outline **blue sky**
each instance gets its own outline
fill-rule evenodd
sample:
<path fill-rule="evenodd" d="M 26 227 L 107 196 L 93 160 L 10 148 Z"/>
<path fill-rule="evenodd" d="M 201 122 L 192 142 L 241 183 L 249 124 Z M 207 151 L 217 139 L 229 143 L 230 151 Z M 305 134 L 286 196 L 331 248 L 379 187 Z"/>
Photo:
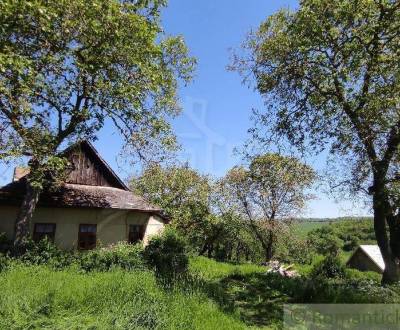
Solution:
<path fill-rule="evenodd" d="M 180 88 L 179 92 L 183 108 L 183 114 L 173 122 L 174 130 L 183 148 L 180 158 L 189 161 L 190 165 L 202 172 L 221 177 L 230 168 L 241 160 L 233 155 L 233 148 L 241 145 L 247 137 L 247 130 L 251 124 L 249 117 L 252 108 L 260 108 L 264 105 L 257 92 L 242 85 L 239 74 L 225 70 L 229 62 L 231 48 L 238 48 L 249 31 L 256 28 L 262 20 L 282 7 L 296 8 L 298 1 L 284 0 L 250 0 L 246 1 L 232 0 L 170 0 L 169 5 L 163 12 L 163 25 L 166 33 L 173 35 L 179 34 L 184 37 L 192 55 L 197 58 L 198 64 L 194 81 L 189 86 Z M 99 151 L 122 178 L 128 177 L 131 171 L 127 165 L 119 161 L 116 157 L 122 147 L 122 140 L 110 125 L 100 131 L 99 140 L 94 143 Z M 316 191 L 318 198 L 309 204 L 307 216 L 320 217 L 330 217 L 365 214 L 366 212 L 344 202 L 337 204 L 320 192 Z M 0 185 L 9 181 L 12 173 L 10 169 L 0 168 Z M 325 161 L 320 157 L 309 161 L 318 169 L 323 167 Z"/>

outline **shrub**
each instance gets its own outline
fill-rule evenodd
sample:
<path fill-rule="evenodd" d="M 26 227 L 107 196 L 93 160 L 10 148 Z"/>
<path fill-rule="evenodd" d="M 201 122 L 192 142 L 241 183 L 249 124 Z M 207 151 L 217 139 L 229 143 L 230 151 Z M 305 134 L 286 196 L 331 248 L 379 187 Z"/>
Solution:
<path fill-rule="evenodd" d="M 189 260 L 187 253 L 187 248 L 185 240 L 172 228 L 166 228 L 162 234 L 158 236 L 154 236 L 144 250 L 144 255 L 147 262 L 156 272 L 156 275 L 167 280 L 171 280 L 181 276 L 187 272 Z"/>
<path fill-rule="evenodd" d="M 345 267 L 342 263 L 339 257 L 334 255 L 329 255 L 315 265 L 311 271 L 310 275 L 313 278 L 321 277 L 326 278 L 341 278 L 345 277 Z"/>
<path fill-rule="evenodd" d="M 288 263 L 294 263 L 298 264 L 307 265 L 311 264 L 315 257 L 315 253 L 306 240 L 292 236 L 292 237 L 279 240 L 276 248 L 276 252 L 274 258 L 281 262 Z"/>
<path fill-rule="evenodd" d="M 56 259 L 60 258 L 60 259 L 64 258 L 64 254 L 67 252 L 62 251 L 55 246 L 51 241 L 45 238 L 36 243 L 32 240 L 27 240 L 23 246 L 19 248 L 17 256 L 18 256 L 20 260 L 27 264 L 34 265 L 46 264 L 50 264 L 52 260 L 53 264 L 57 264 Z"/>
<path fill-rule="evenodd" d="M 350 235 L 348 235 L 345 240 L 343 246 L 343 250 L 349 252 L 347 251 L 352 251 L 360 245 L 360 241 L 358 237 Z"/>
<path fill-rule="evenodd" d="M 77 262 L 79 267 L 86 272 L 93 271 L 108 271 L 115 268 L 119 268 L 127 270 L 140 269 L 144 269 L 145 267 L 143 259 L 143 248 L 141 244 L 132 245 L 124 242 L 121 242 L 114 245 L 89 251 L 88 252 L 80 253 Z"/>
<path fill-rule="evenodd" d="M 380 283 L 382 275 L 376 272 L 368 271 L 360 271 L 356 269 L 348 268 L 345 271 L 346 277 L 348 280 L 357 281 L 363 281 L 367 280 L 377 282 L 375 283 Z"/>
<path fill-rule="evenodd" d="M 315 229 L 308 233 L 307 240 L 315 249 L 317 253 L 327 256 L 328 255 L 337 255 L 339 251 L 343 245 L 343 241 L 338 237 L 336 232 L 332 226 L 325 226 Z"/>
<path fill-rule="evenodd" d="M 8 257 L 0 253 L 0 273 L 8 269 L 10 265 L 10 261 Z"/>

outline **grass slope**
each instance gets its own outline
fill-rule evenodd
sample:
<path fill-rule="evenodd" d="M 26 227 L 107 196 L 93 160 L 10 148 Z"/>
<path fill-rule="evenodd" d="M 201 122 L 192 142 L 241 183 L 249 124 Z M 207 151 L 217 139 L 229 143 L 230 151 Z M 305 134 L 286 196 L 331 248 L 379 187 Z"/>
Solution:
<path fill-rule="evenodd" d="M 245 325 L 232 315 L 222 313 L 215 303 L 210 300 L 202 293 L 188 290 L 184 293 L 179 290 L 165 291 L 158 286 L 152 273 L 144 271 L 130 272 L 117 270 L 105 273 L 80 274 L 73 270 L 54 271 L 42 266 L 29 267 L 23 266 L 15 266 L 10 271 L 0 274 L 0 285 L 2 292 L 0 299 L 0 329 L 245 329 Z"/>
<path fill-rule="evenodd" d="M 56 271 L 44 266 L 24 266 L 15 264 L 8 270 L 0 274 L 0 286 L 2 290 L 0 297 L 0 329 L 189 329 L 282 329 L 282 304 L 290 303 L 399 303 L 399 287 L 387 288 L 379 287 L 379 274 L 368 274 L 352 270 L 348 279 L 327 281 L 311 281 L 307 276 L 291 279 L 272 274 L 267 274 L 265 267 L 249 264 L 238 265 L 217 262 L 203 257 L 191 258 L 190 267 L 190 276 L 184 281 L 178 283 L 174 290 L 162 288 L 151 271 L 131 271 L 115 270 L 107 272 L 80 273 L 74 268 Z"/>

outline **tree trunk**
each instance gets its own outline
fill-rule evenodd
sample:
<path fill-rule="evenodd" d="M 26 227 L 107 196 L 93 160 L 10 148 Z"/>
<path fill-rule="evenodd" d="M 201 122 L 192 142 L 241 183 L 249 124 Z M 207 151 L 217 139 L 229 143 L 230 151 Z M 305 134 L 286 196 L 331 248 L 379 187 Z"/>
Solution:
<path fill-rule="evenodd" d="M 269 240 L 266 246 L 266 261 L 269 262 L 272 258 L 274 254 L 273 246 L 274 244 L 274 235 L 272 229 L 269 234 Z"/>
<path fill-rule="evenodd" d="M 213 244 L 211 243 L 210 245 L 209 243 L 207 255 L 209 259 L 210 258 L 211 260 L 212 256 L 213 248 Z"/>
<path fill-rule="evenodd" d="M 32 186 L 27 178 L 26 183 L 26 190 L 24 198 L 19 210 L 16 220 L 15 224 L 14 241 L 14 246 L 17 247 L 21 246 L 25 240 L 29 238 L 29 232 L 31 220 L 39 198 L 41 192 L 40 189 L 32 187 Z"/>
<path fill-rule="evenodd" d="M 385 269 L 382 278 L 382 284 L 390 284 L 398 282 L 400 279 L 400 271 L 399 262 L 400 250 L 399 246 L 400 242 L 400 229 L 397 217 L 393 216 L 388 197 L 385 191 L 384 180 L 379 176 L 374 178 L 373 211 L 374 209 L 374 229 L 378 245 L 380 249 L 385 265 Z M 390 240 L 387 234 L 386 222 L 389 226 Z"/>

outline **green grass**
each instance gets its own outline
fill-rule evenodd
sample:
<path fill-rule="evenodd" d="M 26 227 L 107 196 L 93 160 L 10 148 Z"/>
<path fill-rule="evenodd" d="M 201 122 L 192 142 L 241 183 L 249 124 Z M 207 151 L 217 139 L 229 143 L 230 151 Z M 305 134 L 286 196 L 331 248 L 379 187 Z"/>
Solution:
<path fill-rule="evenodd" d="M 82 273 L 73 268 L 57 271 L 44 266 L 26 266 L 15 264 L 8 270 L 0 274 L 0 329 L 206 329 L 276 329 L 282 327 L 282 304 L 287 303 L 400 303 L 399 288 L 380 288 L 379 283 L 379 274 L 359 272 L 355 270 L 349 270 L 348 278 L 339 280 L 313 281 L 306 276 L 292 279 L 266 273 L 266 267 L 249 264 L 238 265 L 218 262 L 202 257 L 197 257 L 190 260 L 190 276 L 180 282 L 172 289 L 163 288 L 157 281 L 153 273 L 149 271 L 134 271 L 114 270 L 107 272 Z M 306 275 L 307 271 L 303 269 L 302 274 Z"/>
<path fill-rule="evenodd" d="M 195 257 L 190 260 L 190 270 L 191 272 L 199 275 L 203 278 L 209 281 L 218 280 L 234 274 L 241 275 L 256 273 L 265 273 L 267 269 L 265 266 L 260 266 L 253 264 L 238 264 L 218 262 L 212 259 L 204 257 Z"/>
<path fill-rule="evenodd" d="M 157 283 L 152 273 L 144 271 L 129 272 L 118 270 L 101 273 L 78 274 L 75 270 L 54 271 L 42 266 L 14 266 L 12 269 L 0 275 L 1 294 L 0 299 L 0 329 L 245 329 L 245 325 L 232 314 L 224 314 L 217 305 L 201 292 L 194 290 L 187 290 L 183 293 L 179 290 L 163 290 Z"/>
<path fill-rule="evenodd" d="M 238 314 L 243 322 L 249 327 L 254 327 L 262 329 L 282 329 L 282 307 L 286 303 L 400 303 L 400 296 L 399 287 L 391 288 L 380 288 L 380 274 L 369 272 L 362 272 L 351 269 L 346 269 L 346 278 L 336 279 L 320 279 L 314 280 L 309 277 L 313 265 L 295 265 L 302 276 L 297 278 L 287 278 L 274 274 L 266 273 L 266 267 L 248 264 L 237 265 L 217 262 L 203 257 L 191 258 L 190 267 L 191 273 L 196 274 L 203 279 L 202 288 L 209 297 L 218 303 L 223 311 L 228 314 Z M 318 256 L 314 262 L 322 261 L 323 256 Z M 342 259 L 347 257 L 344 253 Z"/>

